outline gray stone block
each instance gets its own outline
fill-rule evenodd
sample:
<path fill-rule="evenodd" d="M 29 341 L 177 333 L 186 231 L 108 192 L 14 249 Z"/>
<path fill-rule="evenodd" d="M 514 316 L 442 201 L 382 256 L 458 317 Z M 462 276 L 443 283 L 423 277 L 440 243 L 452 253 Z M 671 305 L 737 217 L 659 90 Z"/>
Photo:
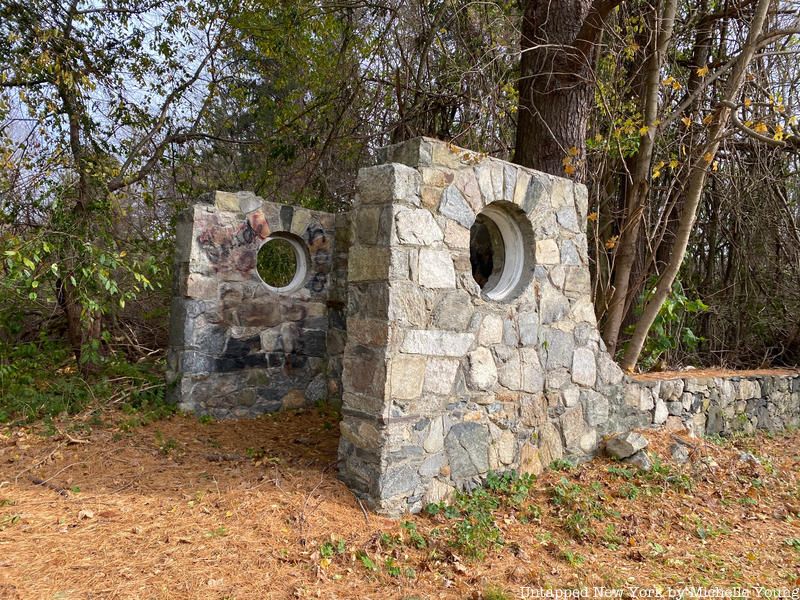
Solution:
<path fill-rule="evenodd" d="M 406 353 L 448 357 L 460 357 L 465 355 L 474 341 L 474 335 L 469 333 L 459 333 L 436 330 L 407 330 L 399 351 Z"/>
<path fill-rule="evenodd" d="M 436 305 L 431 314 L 431 324 L 434 328 L 444 330 L 467 331 L 474 312 L 470 294 L 462 290 L 453 290 L 455 291 L 446 292 Z"/>
<path fill-rule="evenodd" d="M 596 372 L 595 355 L 591 350 L 584 348 L 579 348 L 574 351 L 572 362 L 572 379 L 576 384 L 588 387 L 594 386 L 596 379 Z"/>
<path fill-rule="evenodd" d="M 444 238 L 443 234 L 433 217 L 430 211 L 426 209 L 412 209 L 410 210 L 401 210 L 395 214 L 395 218 L 397 237 L 401 244 L 406 244 L 422 246 L 426 246 L 441 242 Z"/>
<path fill-rule="evenodd" d="M 485 474 L 489 469 L 489 431 L 486 425 L 470 422 L 454 424 L 445 439 L 445 446 L 453 480 L 463 480 L 478 475 Z"/>
<path fill-rule="evenodd" d="M 626 458 L 647 447 L 648 443 L 647 439 L 639 433 L 633 432 L 629 432 L 616 435 L 606 441 L 605 446 L 606 452 L 611 456 L 618 459 Z"/>
<path fill-rule="evenodd" d="M 467 229 L 471 228 L 475 220 L 475 214 L 473 210 L 467 202 L 460 190 L 452 183 L 444 191 L 439 208 L 439 212 L 443 215 L 454 220 Z"/>
<path fill-rule="evenodd" d="M 560 330 L 549 328 L 544 328 L 543 334 L 544 340 L 544 346 L 546 369 L 552 369 L 562 367 L 571 367 L 574 350 L 574 343 L 573 336 L 569 333 Z"/>

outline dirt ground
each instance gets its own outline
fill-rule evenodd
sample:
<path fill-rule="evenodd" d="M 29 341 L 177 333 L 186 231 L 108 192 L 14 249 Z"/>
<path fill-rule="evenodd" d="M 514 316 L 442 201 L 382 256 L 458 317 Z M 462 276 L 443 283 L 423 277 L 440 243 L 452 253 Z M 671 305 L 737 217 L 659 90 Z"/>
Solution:
<path fill-rule="evenodd" d="M 441 516 L 420 515 L 407 518 L 424 538 L 422 544 L 408 544 L 408 525 L 367 513 L 336 476 L 337 415 L 313 410 L 243 421 L 207 423 L 182 415 L 128 430 L 119 414 L 88 415 L 56 424 L 56 430 L 0 429 L 0 598 L 42 599 L 105 598 L 364 598 L 530 598 L 528 588 L 563 588 L 581 585 L 623 588 L 634 585 L 680 588 L 686 585 L 791 587 L 800 584 L 800 491 L 798 475 L 800 433 L 714 443 L 686 439 L 691 460 L 683 467 L 670 462 L 669 447 L 680 434 L 648 434 L 652 455 L 663 457 L 659 477 L 644 478 L 629 468 L 602 458 L 576 468 L 550 471 L 540 477 L 524 512 L 506 507 L 494 515 L 505 541 L 481 560 L 468 560 L 440 534 L 454 523 Z M 593 496 L 588 534 L 575 537 L 571 510 L 554 502 L 554 490 L 560 485 Z"/>

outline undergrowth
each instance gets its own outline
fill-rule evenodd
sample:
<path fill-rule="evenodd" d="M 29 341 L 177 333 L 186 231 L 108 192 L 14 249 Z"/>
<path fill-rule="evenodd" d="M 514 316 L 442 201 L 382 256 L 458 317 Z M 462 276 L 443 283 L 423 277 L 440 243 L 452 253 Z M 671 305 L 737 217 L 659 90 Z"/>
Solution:
<path fill-rule="evenodd" d="M 77 367 L 70 349 L 65 345 L 43 337 L 37 341 L 17 344 L 0 343 L 0 424 L 25 425 L 42 419 L 46 426 L 52 419 L 61 415 L 73 415 L 92 406 L 101 407 L 113 404 L 129 415 L 125 422 L 131 426 L 142 424 L 171 414 L 175 410 L 165 402 L 165 389 L 161 365 L 156 362 L 131 363 L 117 355 L 103 356 L 97 363 L 95 372 L 88 378 L 83 376 Z"/>
<path fill-rule="evenodd" d="M 442 516 L 451 522 L 448 527 L 434 531 L 439 535 L 443 535 L 448 545 L 456 551 L 471 559 L 480 559 L 486 556 L 487 551 L 501 547 L 504 543 L 502 533 L 496 523 L 494 513 L 502 508 L 522 510 L 525 506 L 535 479 L 532 475 L 520 475 L 512 471 L 502 474 L 490 473 L 483 486 L 469 492 L 457 492 L 451 502 L 431 503 L 426 508 L 426 512 L 433 516 Z"/>
<path fill-rule="evenodd" d="M 580 541 L 587 540 L 595 536 L 594 523 L 603 521 L 604 517 L 620 515 L 608 508 L 609 500 L 605 493 L 601 484 L 596 482 L 586 486 L 568 481 L 566 478 L 562 478 L 551 490 L 551 502 L 557 510 L 558 514 L 562 519 L 564 529 L 574 539 Z"/>
<path fill-rule="evenodd" d="M 617 496 L 633 500 L 642 493 L 648 496 L 665 491 L 667 489 L 672 489 L 688 493 L 693 490 L 695 483 L 690 475 L 673 468 L 670 464 L 664 462 L 655 454 L 652 458 L 652 466 L 649 471 L 619 466 L 612 466 L 608 468 L 608 473 L 621 479 L 625 482 L 617 491 Z"/>

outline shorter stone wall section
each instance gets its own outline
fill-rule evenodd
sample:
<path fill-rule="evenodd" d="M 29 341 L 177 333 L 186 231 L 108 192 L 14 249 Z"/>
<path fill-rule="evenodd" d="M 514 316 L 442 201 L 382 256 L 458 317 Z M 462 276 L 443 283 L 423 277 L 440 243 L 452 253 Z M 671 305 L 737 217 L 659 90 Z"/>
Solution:
<path fill-rule="evenodd" d="M 241 418 L 293 408 L 341 397 L 341 369 L 345 338 L 347 248 L 350 224 L 347 217 L 268 202 L 250 193 L 217 192 L 180 214 L 178 225 L 167 379 L 171 396 L 182 410 L 220 418 Z M 299 289 L 283 293 L 267 286 L 257 274 L 257 254 L 262 245 L 274 234 L 295 236 L 308 250 L 308 272 Z"/>
<path fill-rule="evenodd" d="M 701 436 L 729 435 L 737 433 L 752 434 L 759 430 L 774 432 L 797 427 L 800 423 L 800 373 L 782 375 L 762 375 L 723 377 L 676 377 L 662 380 L 634 379 L 625 390 L 624 401 L 628 408 L 636 406 L 641 410 L 647 410 L 653 425 L 674 430 L 687 429 L 692 435 Z"/>

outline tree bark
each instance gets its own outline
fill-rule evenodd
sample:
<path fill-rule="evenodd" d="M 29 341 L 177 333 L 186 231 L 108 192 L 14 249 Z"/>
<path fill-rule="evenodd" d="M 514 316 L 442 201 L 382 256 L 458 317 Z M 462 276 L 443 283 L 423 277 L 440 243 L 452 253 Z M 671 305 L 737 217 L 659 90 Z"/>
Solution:
<path fill-rule="evenodd" d="M 719 102 L 714 121 L 710 127 L 706 143 L 700 146 L 694 154 L 695 158 L 691 168 L 683 207 L 674 245 L 666 268 L 659 279 L 654 295 L 645 306 L 625 353 L 621 365 L 624 370 L 631 371 L 637 362 L 649 331 L 669 294 L 684 258 L 709 169 L 715 157 L 732 111 L 730 106 L 737 95 L 745 79 L 746 72 L 758 46 L 759 38 L 766 22 L 770 0 L 759 0 L 744 44 L 723 92 L 723 99 Z"/>
<path fill-rule="evenodd" d="M 607 16 L 622 0 L 577 0 L 570 2 L 552 2 L 548 0 L 528 0 L 525 4 L 522 28 L 518 120 L 514 162 L 555 175 L 564 176 L 564 157 L 571 156 L 574 169 L 572 176 L 580 182 L 586 178 L 585 139 L 588 120 L 593 104 L 594 79 L 593 70 L 599 39 Z"/>

